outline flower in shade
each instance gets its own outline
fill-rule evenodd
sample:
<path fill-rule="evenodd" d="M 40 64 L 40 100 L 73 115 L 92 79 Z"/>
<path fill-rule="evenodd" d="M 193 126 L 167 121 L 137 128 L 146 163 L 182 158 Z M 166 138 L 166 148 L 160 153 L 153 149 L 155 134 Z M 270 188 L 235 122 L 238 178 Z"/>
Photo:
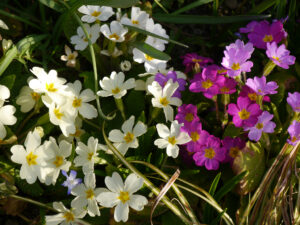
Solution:
<path fill-rule="evenodd" d="M 266 77 L 264 76 L 260 77 L 262 78 L 256 77 L 253 78 L 255 79 L 249 78 L 247 79 L 246 84 L 249 87 L 253 90 L 259 95 L 275 94 L 278 92 L 276 91 L 275 91 L 278 87 L 277 83 L 275 81 L 267 82 L 266 81 Z"/>
<path fill-rule="evenodd" d="M 62 169 L 62 173 L 66 178 L 66 180 L 62 183 L 62 187 L 63 186 L 68 188 L 68 196 L 71 193 L 72 189 L 82 182 L 82 179 L 80 178 L 76 178 L 77 174 L 77 172 L 73 170 L 70 171 L 70 175 L 68 176 L 67 172 L 63 170 Z"/>
<path fill-rule="evenodd" d="M 237 104 L 231 103 L 228 105 L 228 109 L 227 111 L 229 114 L 233 116 L 233 122 L 236 127 L 250 127 L 254 126 L 257 122 L 258 121 L 258 117 L 262 112 L 259 105 L 250 101 L 249 98 L 245 97 L 238 97 L 237 102 Z"/>
<path fill-rule="evenodd" d="M 125 35 L 128 31 L 128 29 L 124 27 L 123 26 L 120 22 L 116 21 L 112 21 L 110 25 L 110 27 L 106 24 L 102 25 L 100 29 L 100 31 L 105 37 L 114 42 L 123 42 L 125 39 Z"/>
<path fill-rule="evenodd" d="M 295 120 L 294 120 L 290 126 L 289 125 L 288 132 L 290 136 L 290 139 L 287 140 L 288 143 L 292 145 L 296 145 L 296 144 L 300 139 L 300 122 L 299 122 Z"/>
<path fill-rule="evenodd" d="M 250 101 L 255 102 L 256 102 L 256 101 L 258 97 L 257 93 L 252 89 L 246 85 L 245 84 L 242 88 L 242 90 L 239 94 L 239 97 L 245 97 L 249 98 Z"/>
<path fill-rule="evenodd" d="M 192 122 L 196 122 L 199 121 L 199 117 L 197 115 L 197 106 L 192 104 L 187 104 L 189 105 L 184 104 L 179 107 L 178 108 L 178 112 L 175 118 L 179 123 L 184 123 L 184 127 L 185 127 L 189 126 Z"/>
<path fill-rule="evenodd" d="M 293 65 L 295 63 L 296 57 L 291 55 L 290 56 L 290 51 L 287 50 L 285 45 L 283 44 L 278 47 L 276 42 L 272 42 L 271 44 L 269 43 L 267 43 L 267 49 L 266 53 L 269 58 L 277 65 L 282 68 L 287 69 L 289 68 L 289 65 Z"/>
<path fill-rule="evenodd" d="M 147 31 L 158 35 L 167 39 L 169 39 L 169 37 L 166 32 L 166 30 L 160 25 L 162 24 L 155 24 L 153 19 L 151 18 L 147 20 L 146 25 L 146 29 Z M 146 43 L 157 49 L 161 51 L 164 51 L 165 49 L 165 44 L 169 43 L 168 42 L 167 40 L 162 40 L 162 39 L 151 36 L 148 35 L 145 41 L 145 43 Z"/>
<path fill-rule="evenodd" d="M 156 81 L 161 85 L 162 89 L 166 84 L 169 79 L 172 79 L 173 83 L 178 82 L 179 85 L 177 89 L 174 93 L 172 97 L 174 97 L 181 98 L 181 94 L 180 92 L 185 90 L 186 80 L 182 78 L 178 78 L 176 72 L 174 71 L 170 71 L 165 75 L 161 73 L 157 73 L 155 76 L 155 81 Z"/>
<path fill-rule="evenodd" d="M 219 163 L 223 161 L 225 158 L 226 150 L 222 147 L 220 147 L 221 142 L 220 142 L 219 138 L 215 137 L 211 134 L 207 139 L 205 145 L 201 146 L 199 151 L 194 154 L 193 157 L 194 161 L 197 166 L 204 166 L 209 170 L 217 170 L 219 167 Z"/>
<path fill-rule="evenodd" d="M 276 126 L 276 124 L 270 120 L 273 118 L 273 115 L 268 112 L 269 111 L 264 111 L 258 118 L 258 120 L 254 127 L 246 127 L 244 130 L 249 132 L 248 136 L 250 140 L 259 141 L 260 137 L 261 139 L 262 132 L 267 133 L 273 133 Z"/>
<path fill-rule="evenodd" d="M 292 107 L 295 112 L 300 112 L 300 94 L 299 92 L 296 92 L 292 93 L 288 93 L 288 97 L 287 100 L 288 104 Z"/>
<path fill-rule="evenodd" d="M 189 135 L 191 139 L 191 141 L 186 144 L 187 150 L 190 152 L 195 152 L 199 151 L 202 146 L 207 142 L 207 138 L 210 136 L 208 132 L 204 130 L 202 130 L 202 125 L 200 122 L 194 121 L 187 127 L 189 128 L 185 128 L 185 131 L 188 132 Z"/>
<path fill-rule="evenodd" d="M 66 66 L 71 67 L 75 67 L 76 63 L 76 59 L 78 55 L 77 51 L 72 52 L 72 51 L 66 44 L 65 47 L 65 51 L 66 55 L 62 55 L 61 58 L 62 61 L 67 61 Z"/>
<path fill-rule="evenodd" d="M 88 39 L 85 34 L 82 28 L 83 27 L 78 27 L 77 30 L 77 35 L 72 36 L 70 39 L 72 44 L 75 44 L 75 50 L 84 50 L 88 45 Z M 99 37 L 99 34 L 100 28 L 99 24 L 95 24 L 91 26 L 89 24 L 85 24 L 82 26 L 84 26 L 88 34 L 92 44 L 94 44 Z"/>
<path fill-rule="evenodd" d="M 206 66 L 208 67 L 204 68 L 201 74 L 199 73 L 195 74 L 194 78 L 191 82 L 189 89 L 192 92 L 202 92 L 205 97 L 210 99 L 214 97 L 219 91 L 219 87 L 220 87 L 223 82 L 224 84 L 225 77 L 217 74 L 217 70 L 215 67 L 211 66 Z"/>
<path fill-rule="evenodd" d="M 226 151 L 226 156 L 224 161 L 222 162 L 228 162 L 233 163 L 233 161 L 237 156 L 240 151 L 245 147 L 245 141 L 238 137 L 233 138 L 229 137 L 225 137 L 222 141 L 222 144 Z"/>
<path fill-rule="evenodd" d="M 284 29 L 281 21 L 275 21 L 271 24 L 268 23 L 270 22 L 263 20 L 265 21 L 257 22 L 252 22 L 248 24 L 246 29 L 242 30 L 244 34 L 245 33 L 248 33 L 248 36 L 249 40 L 255 47 L 265 49 L 267 48 L 267 43 L 275 42 L 278 43 L 284 38 L 288 35 L 287 34 Z"/>
<path fill-rule="evenodd" d="M 129 175 L 126 179 L 124 184 L 120 175 L 116 172 L 112 173 L 112 177 L 106 176 L 104 181 L 108 189 L 110 189 L 105 192 L 103 192 L 97 197 L 97 201 L 103 206 L 109 208 L 116 206 L 114 212 L 114 218 L 117 223 L 121 221 L 125 222 L 128 220 L 129 208 L 130 207 L 135 210 L 139 211 L 143 210 L 145 205 L 148 204 L 148 200 L 144 196 L 140 195 L 134 194 L 133 193 L 137 192 L 143 185 L 144 180 L 133 173 Z"/>
<path fill-rule="evenodd" d="M 175 158 L 177 157 L 179 153 L 179 149 L 178 145 L 182 145 L 188 143 L 191 139 L 187 133 L 181 131 L 181 128 L 183 124 L 179 124 L 178 121 L 174 120 L 171 125 L 171 126 L 170 130 L 166 125 L 162 124 L 158 124 L 156 125 L 157 131 L 160 137 L 160 138 L 155 140 L 154 143 L 158 148 L 162 149 L 166 148 L 166 152 L 168 156 Z"/>
<path fill-rule="evenodd" d="M 236 88 L 235 88 L 237 84 L 237 83 L 234 79 L 225 77 L 224 82 L 220 84 L 219 89 L 219 94 L 231 94 L 236 92 Z"/>
<path fill-rule="evenodd" d="M 110 7 L 102 6 L 102 7 L 94 5 L 84 5 L 79 8 L 78 9 L 79 12 L 84 14 L 86 14 L 82 16 L 81 19 L 83 22 L 92 23 L 96 21 L 107 21 L 114 13 L 112 8 Z"/>
<path fill-rule="evenodd" d="M 247 24 L 245 28 L 243 27 L 244 28 L 240 28 L 239 32 L 242 33 L 249 33 L 254 31 L 257 24 L 258 26 L 259 22 L 255 21 L 251 21 L 251 22 Z"/>
<path fill-rule="evenodd" d="M 251 55 L 254 50 L 253 45 L 250 43 L 244 44 L 244 42 L 238 39 L 235 43 L 233 43 L 228 46 L 226 46 L 226 50 L 224 52 L 225 58 L 224 56 L 221 64 L 228 70 L 227 74 L 232 77 L 233 77 L 237 76 L 241 74 L 241 72 L 250 72 L 253 65 L 254 64 L 250 61 L 246 61 L 251 58 Z"/>
<path fill-rule="evenodd" d="M 210 58 L 205 57 L 201 56 L 200 56 L 196 53 L 187 53 L 182 57 L 183 59 L 183 65 L 186 67 L 185 72 L 188 72 L 192 70 L 193 68 L 198 67 L 202 67 L 208 64 L 209 63 L 213 63 L 213 60 Z"/>
<path fill-rule="evenodd" d="M 143 11 L 138 7 L 132 7 L 131 10 L 131 19 L 128 18 L 127 15 L 124 15 L 121 19 L 121 23 L 127 25 L 129 25 L 141 28 L 141 29 L 145 29 L 147 20 L 149 19 L 149 14 L 148 14 L 144 11 Z"/>

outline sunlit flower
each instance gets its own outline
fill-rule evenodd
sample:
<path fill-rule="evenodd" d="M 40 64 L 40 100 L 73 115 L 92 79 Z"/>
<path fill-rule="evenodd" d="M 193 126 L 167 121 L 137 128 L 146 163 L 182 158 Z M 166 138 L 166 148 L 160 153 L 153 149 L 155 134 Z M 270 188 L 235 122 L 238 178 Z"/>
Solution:
<path fill-rule="evenodd" d="M 152 18 L 151 18 L 147 20 L 146 26 L 146 30 L 150 32 L 165 38 L 168 39 L 169 37 L 166 33 L 166 31 L 161 25 L 157 23 L 155 24 Z M 168 44 L 168 42 L 169 41 L 165 40 L 151 36 L 147 36 L 145 43 L 146 43 L 157 49 L 161 51 L 164 51 L 165 49 L 165 44 Z"/>
<path fill-rule="evenodd" d="M 112 21 L 110 24 L 110 28 L 107 24 L 102 25 L 100 29 L 101 33 L 103 33 L 104 36 L 110 40 L 116 42 L 123 42 L 125 39 L 125 35 L 128 31 L 128 29 L 123 26 L 120 22 L 116 21 Z"/>
<path fill-rule="evenodd" d="M 69 195 L 74 187 L 75 187 L 82 182 L 82 179 L 80 178 L 76 178 L 77 174 L 77 172 L 73 170 L 72 171 L 71 169 L 69 177 L 66 171 L 62 171 L 63 176 L 67 177 L 65 178 L 67 179 L 63 182 L 62 186 L 67 187 L 68 189 L 68 190 L 67 194 Z"/>
<path fill-rule="evenodd" d="M 178 112 L 175 118 L 179 123 L 184 123 L 184 127 L 189 127 L 189 125 L 193 122 L 197 122 L 200 120 L 198 116 L 197 115 L 197 106 L 192 104 L 187 104 L 189 105 L 184 104 L 179 107 L 178 108 Z"/>
<path fill-rule="evenodd" d="M 195 152 L 199 151 L 202 146 L 207 142 L 207 138 L 211 135 L 207 132 L 208 131 L 202 130 L 202 125 L 201 123 L 197 121 L 194 121 L 191 123 L 183 129 L 184 131 L 188 133 L 191 139 L 191 141 L 186 144 L 186 147 L 189 152 Z"/>
<path fill-rule="evenodd" d="M 253 90 L 259 95 L 275 94 L 278 92 L 276 91 L 275 91 L 278 87 L 277 83 L 274 81 L 266 82 L 266 78 L 267 77 L 263 76 L 260 78 L 256 76 L 255 75 L 254 79 L 250 78 L 247 79 L 246 84 L 249 87 Z"/>
<path fill-rule="evenodd" d="M 271 44 L 269 43 L 267 43 L 267 49 L 266 53 L 269 58 L 278 66 L 285 69 L 288 69 L 291 64 L 292 66 L 295 62 L 296 58 L 297 57 L 290 55 L 290 51 L 287 50 L 285 45 L 283 44 L 278 47 L 277 46 L 276 42 L 272 42 Z"/>
<path fill-rule="evenodd" d="M 122 17 L 120 22 L 123 24 L 128 25 L 135 26 L 140 28 L 143 29 L 146 27 L 146 23 L 149 17 L 149 15 L 144 11 L 143 11 L 138 7 L 132 7 L 131 10 L 131 19 L 128 18 L 127 15 L 125 15 Z"/>
<path fill-rule="evenodd" d="M 66 55 L 62 55 L 61 58 L 62 61 L 67 61 L 66 66 L 71 67 L 75 67 L 76 63 L 76 59 L 78 55 L 77 51 L 72 52 L 72 51 L 66 44 L 65 47 L 65 51 Z"/>
<path fill-rule="evenodd" d="M 21 106 L 20 111 L 26 113 L 33 109 L 35 105 L 39 99 L 41 95 L 35 92 L 28 86 L 24 86 L 20 91 L 20 93 L 16 100 L 16 104 L 20 105 Z"/>
<path fill-rule="evenodd" d="M 71 43 L 75 45 L 75 50 L 84 50 L 88 45 L 88 39 L 85 34 L 82 28 L 83 27 L 78 27 L 77 30 L 77 35 L 75 35 L 70 38 L 71 42 Z M 95 24 L 90 27 L 90 25 L 88 24 L 84 24 L 84 26 L 88 34 L 92 44 L 94 44 L 99 37 L 100 33 L 100 28 L 99 24 Z"/>
<path fill-rule="evenodd" d="M 140 195 L 133 194 L 141 188 L 143 184 L 143 179 L 132 173 L 126 179 L 124 185 L 122 178 L 118 173 L 114 172 L 111 177 L 107 176 L 105 178 L 105 183 L 108 189 L 107 192 L 103 192 L 98 196 L 97 200 L 102 206 L 110 208 L 116 206 L 114 213 L 114 218 L 117 223 L 121 221 L 125 222 L 128 220 L 129 208 L 130 207 L 137 211 L 141 211 L 148 202 L 148 201 L 144 196 Z"/>
<path fill-rule="evenodd" d="M 81 19 L 83 22 L 92 23 L 96 21 L 107 21 L 114 13 L 113 9 L 110 7 L 102 6 L 102 7 L 94 5 L 84 5 L 79 8 L 78 9 L 79 12 L 84 14 L 86 14 L 82 16 Z"/>

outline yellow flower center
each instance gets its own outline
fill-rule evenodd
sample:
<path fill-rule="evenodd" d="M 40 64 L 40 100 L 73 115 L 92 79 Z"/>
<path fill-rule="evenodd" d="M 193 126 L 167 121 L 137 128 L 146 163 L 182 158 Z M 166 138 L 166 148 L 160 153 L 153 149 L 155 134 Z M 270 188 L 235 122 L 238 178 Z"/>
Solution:
<path fill-rule="evenodd" d="M 134 24 L 138 25 L 139 23 L 140 22 L 136 20 L 132 20 L 132 24 Z"/>
<path fill-rule="evenodd" d="M 147 61 L 150 61 L 154 59 L 154 58 L 150 56 L 147 54 L 145 54 L 145 57 Z"/>
<path fill-rule="evenodd" d="M 94 196 L 94 191 L 91 189 L 89 189 L 85 191 L 86 195 L 86 199 L 92 199 Z"/>
<path fill-rule="evenodd" d="M 173 137 L 168 137 L 168 141 L 171 145 L 175 145 L 176 143 L 176 139 L 173 135 Z"/>
<path fill-rule="evenodd" d="M 130 197 L 128 192 L 125 192 L 121 191 L 119 196 L 118 199 L 121 200 L 121 201 L 124 205 L 129 199 L 130 201 Z"/>
<path fill-rule="evenodd" d="M 56 156 L 56 158 L 54 162 L 53 163 L 57 168 L 61 166 L 63 163 L 63 157 L 61 156 Z"/>
<path fill-rule="evenodd" d="M 191 132 L 190 136 L 193 142 L 197 142 L 200 137 L 199 133 L 195 131 L 196 132 Z"/>
<path fill-rule="evenodd" d="M 75 59 L 75 55 L 73 54 L 69 54 L 68 56 L 68 60 L 72 60 Z"/>
<path fill-rule="evenodd" d="M 35 92 L 31 92 L 31 96 L 33 100 L 38 101 L 38 100 L 40 96 L 39 94 Z"/>
<path fill-rule="evenodd" d="M 97 17 L 102 13 L 98 11 L 94 11 L 91 15 L 91 16 L 96 17 Z"/>
<path fill-rule="evenodd" d="M 58 110 L 60 109 L 55 108 L 53 111 L 55 116 L 60 120 L 62 116 L 63 116 L 65 115 Z"/>
<path fill-rule="evenodd" d="M 194 118 L 194 117 L 192 113 L 187 113 L 185 117 L 185 120 L 189 122 L 192 122 Z"/>
<path fill-rule="evenodd" d="M 256 126 L 257 129 L 262 129 L 264 127 L 263 123 L 258 123 Z"/>
<path fill-rule="evenodd" d="M 247 120 L 250 116 L 250 112 L 246 111 L 248 110 L 243 109 L 239 112 L 238 113 L 238 114 L 240 118 L 240 119 L 245 120 Z"/>
<path fill-rule="evenodd" d="M 82 103 L 82 99 L 74 97 L 76 98 L 73 100 L 72 106 L 75 108 L 80 107 Z"/>
<path fill-rule="evenodd" d="M 120 91 L 119 87 L 115 87 L 117 88 L 111 90 L 113 94 L 118 94 Z"/>
<path fill-rule="evenodd" d="M 291 140 L 293 142 L 297 141 L 297 139 L 294 135 Z"/>
<path fill-rule="evenodd" d="M 213 87 L 213 82 L 212 81 L 208 79 L 208 80 L 202 82 L 201 84 L 203 88 L 207 89 L 211 87 L 212 85 Z"/>
<path fill-rule="evenodd" d="M 170 103 L 169 102 L 166 97 L 162 97 L 164 98 L 160 98 L 160 104 L 164 106 L 166 106 Z"/>
<path fill-rule="evenodd" d="M 225 86 L 220 89 L 220 90 L 222 93 L 226 93 L 230 91 L 231 90 L 227 87 Z"/>
<path fill-rule="evenodd" d="M 239 154 L 237 153 L 241 150 L 237 147 L 231 147 L 229 151 L 229 153 L 230 157 L 234 158 Z"/>
<path fill-rule="evenodd" d="M 273 56 L 272 58 L 278 61 L 279 62 L 280 62 L 279 57 Z"/>
<path fill-rule="evenodd" d="M 214 149 L 210 148 L 206 149 L 205 150 L 205 155 L 204 155 L 206 158 L 213 159 L 216 153 L 215 153 Z"/>
<path fill-rule="evenodd" d="M 55 92 L 58 90 L 54 87 L 54 83 L 49 83 L 51 84 L 46 83 L 46 90 L 50 92 Z"/>
<path fill-rule="evenodd" d="M 26 157 L 26 160 L 29 166 L 34 165 L 38 164 L 37 163 L 36 160 L 38 156 L 33 154 L 31 151 Z"/>
<path fill-rule="evenodd" d="M 251 101 L 256 101 L 257 97 L 257 94 L 255 93 L 249 93 L 248 96 Z"/>
<path fill-rule="evenodd" d="M 120 37 L 115 33 L 112 34 L 108 36 L 110 37 L 108 38 L 112 39 L 119 40 Z"/>
<path fill-rule="evenodd" d="M 88 42 L 88 38 L 85 36 L 83 39 L 84 42 Z M 89 34 L 89 38 L 93 37 L 91 36 L 93 35 Z"/>
<path fill-rule="evenodd" d="M 65 212 L 63 216 L 66 220 L 66 222 L 74 221 L 75 217 L 74 219 L 74 214 L 71 212 Z"/>
<path fill-rule="evenodd" d="M 273 40 L 273 36 L 271 35 L 265 35 L 263 39 L 264 42 L 271 42 Z"/>
<path fill-rule="evenodd" d="M 90 162 L 92 160 L 94 153 L 95 152 L 90 152 L 92 153 L 88 153 L 88 156 L 87 158 Z"/>
<path fill-rule="evenodd" d="M 224 73 L 228 71 L 225 69 L 221 69 L 216 72 L 219 74 Z"/>
<path fill-rule="evenodd" d="M 192 61 L 192 62 L 197 63 L 202 62 L 204 60 L 200 59 L 193 58 Z"/>
<path fill-rule="evenodd" d="M 130 132 L 127 132 L 127 133 L 124 137 L 125 142 L 128 143 L 132 142 L 134 138 L 134 134 Z"/>
<path fill-rule="evenodd" d="M 69 135 L 76 137 L 80 137 L 82 133 L 83 132 L 79 129 L 77 127 L 75 133 Z"/>
<path fill-rule="evenodd" d="M 233 63 L 231 67 L 233 70 L 239 70 L 240 68 L 240 64 L 238 63 Z"/>

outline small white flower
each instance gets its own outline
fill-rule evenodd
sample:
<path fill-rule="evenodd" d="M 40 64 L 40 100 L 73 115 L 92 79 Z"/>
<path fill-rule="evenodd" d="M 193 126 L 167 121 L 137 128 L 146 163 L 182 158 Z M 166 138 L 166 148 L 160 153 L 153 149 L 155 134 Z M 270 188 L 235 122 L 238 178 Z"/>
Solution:
<path fill-rule="evenodd" d="M 69 102 L 70 107 L 70 111 L 74 111 L 72 113 L 75 117 L 78 115 L 78 111 L 84 118 L 91 119 L 97 117 L 98 114 L 96 108 L 92 105 L 87 103 L 96 99 L 94 93 L 91 89 L 87 89 L 83 90 L 80 94 L 82 87 L 81 81 L 77 80 L 73 83 L 68 83 L 67 85 L 72 93 L 72 97 L 71 97 Z"/>
<path fill-rule="evenodd" d="M 38 133 L 36 132 L 29 132 L 26 139 L 24 144 L 26 149 L 21 145 L 16 145 L 12 146 L 11 151 L 13 155 L 12 154 L 11 160 L 16 163 L 21 164 L 22 164 L 20 171 L 20 175 L 21 179 L 26 179 L 26 181 L 30 184 L 34 183 L 38 177 L 41 182 L 44 182 L 44 179 L 45 175 L 43 170 L 42 169 L 43 159 L 44 157 L 43 146 L 41 146 L 41 139 Z"/>
<path fill-rule="evenodd" d="M 151 83 L 153 84 L 148 86 L 148 91 L 155 97 L 153 98 L 152 99 L 152 104 L 154 107 L 163 108 L 164 113 L 166 118 L 166 121 L 173 121 L 174 113 L 173 109 L 170 105 L 180 106 L 182 103 L 181 99 L 172 96 L 178 87 L 178 82 L 173 83 L 172 79 L 169 79 L 163 89 L 158 82 L 154 81 Z"/>
<path fill-rule="evenodd" d="M 39 126 L 38 126 L 34 128 L 34 132 L 37 132 L 41 138 L 44 136 L 44 131 L 43 127 Z"/>
<path fill-rule="evenodd" d="M 116 206 L 114 213 L 114 218 L 117 223 L 121 221 L 125 222 L 128 220 L 129 208 L 130 207 L 137 211 L 141 211 L 148 202 L 148 201 L 144 196 L 140 195 L 135 195 L 133 194 L 141 188 L 143 184 L 143 179 L 132 173 L 126 179 L 124 185 L 122 178 L 117 172 L 113 172 L 112 177 L 105 177 L 105 183 L 109 191 L 101 193 L 97 198 L 98 201 L 102 206 L 110 208 Z"/>
<path fill-rule="evenodd" d="M 178 145 L 180 145 L 188 143 L 191 139 L 188 133 L 179 131 L 182 125 L 183 124 L 178 124 L 178 120 L 176 120 L 172 122 L 170 131 L 169 129 L 166 125 L 162 124 L 157 124 L 156 126 L 158 133 L 161 138 L 155 140 L 154 144 L 158 146 L 158 148 L 162 149 L 166 148 L 166 152 L 168 156 L 175 158 L 177 157 L 179 153 L 179 149 Z"/>
<path fill-rule="evenodd" d="M 166 30 L 162 28 L 163 27 L 159 24 L 155 24 L 153 20 L 151 18 L 147 20 L 146 26 L 146 30 L 150 32 L 158 35 L 168 39 L 170 37 L 166 34 Z M 152 36 L 147 36 L 145 43 L 146 43 L 157 49 L 161 51 L 164 51 L 165 49 L 165 44 L 169 43 L 168 42 L 168 41 L 162 39 L 156 38 Z"/>
<path fill-rule="evenodd" d="M 111 141 L 116 143 L 116 146 L 120 152 L 124 155 L 125 155 L 129 147 L 130 148 L 137 148 L 139 145 L 137 137 L 141 136 L 147 132 L 147 126 L 143 123 L 139 121 L 133 128 L 135 118 L 136 117 L 132 116 L 122 124 L 122 133 L 121 131 L 116 129 L 111 131 L 110 131 L 108 139 Z"/>
<path fill-rule="evenodd" d="M 45 217 L 46 221 L 46 225 L 55 225 L 59 224 L 66 225 L 76 225 L 81 224 L 79 218 L 83 218 L 85 214 L 85 212 L 72 209 L 69 210 L 65 208 L 65 207 L 62 202 L 54 202 L 53 204 L 53 208 L 59 212 L 61 212 L 59 214 Z"/>
<path fill-rule="evenodd" d="M 120 63 L 120 67 L 122 71 L 129 71 L 131 69 L 131 65 L 130 61 L 126 60 L 125 60 Z"/>
<path fill-rule="evenodd" d="M 165 69 L 167 61 L 156 59 L 144 53 L 136 48 L 134 48 L 133 51 L 133 60 L 139 63 L 144 63 L 144 65 L 146 72 L 150 73 L 154 73 L 161 69 Z"/>
<path fill-rule="evenodd" d="M 96 21 L 107 21 L 114 13 L 113 9 L 111 7 L 101 6 L 103 7 L 91 5 L 84 5 L 79 8 L 78 7 L 78 11 L 84 14 L 86 14 L 80 18 L 83 22 L 92 23 Z"/>
<path fill-rule="evenodd" d="M 117 42 L 123 42 L 125 39 L 125 35 L 128 31 L 128 29 L 124 27 L 123 26 L 120 22 L 116 21 L 112 21 L 110 24 L 110 29 L 107 24 L 102 25 L 100 29 L 101 33 L 103 33 L 104 36 L 112 41 Z"/>
<path fill-rule="evenodd" d="M 62 61 L 67 61 L 66 66 L 71 67 L 75 67 L 76 63 L 76 59 L 78 55 L 77 51 L 72 52 L 72 51 L 66 44 L 65 47 L 65 51 L 66 55 L 62 55 L 61 58 Z"/>
<path fill-rule="evenodd" d="M 75 50 L 84 50 L 88 45 L 88 39 L 84 33 L 82 27 L 78 27 L 77 30 L 77 35 L 72 36 L 71 39 L 71 43 L 74 44 L 75 44 Z M 93 45 L 99 37 L 100 28 L 99 24 L 95 24 L 90 27 L 90 25 L 88 24 L 83 24 L 86 30 Z"/>
<path fill-rule="evenodd" d="M 21 112 L 26 113 L 33 109 L 35 105 L 39 99 L 41 95 L 35 92 L 28 86 L 23 86 L 21 90 L 19 95 L 16 100 L 16 104 L 20 105 L 21 107 Z"/>
<path fill-rule="evenodd" d="M 75 138 L 78 143 L 80 141 L 80 137 L 85 133 L 85 130 L 81 129 L 82 125 L 82 119 L 79 118 L 81 117 L 76 117 L 75 122 L 75 126 L 76 130 L 75 133 L 72 133 L 67 137 L 62 134 L 59 136 L 58 140 L 59 142 L 63 140 L 68 141 L 66 142 L 72 143 L 74 139 Z"/>
<path fill-rule="evenodd" d="M 82 183 L 73 188 L 71 192 L 76 198 L 72 200 L 71 204 L 72 208 L 80 210 L 80 209 L 85 208 L 87 209 L 87 213 L 91 216 L 94 217 L 95 215 L 100 216 L 100 212 L 98 206 L 97 200 L 96 199 L 99 195 L 102 192 L 107 190 L 104 188 L 96 188 L 96 183 L 95 174 L 93 173 L 89 173 L 85 175 L 84 180 L 84 184 Z"/>
<path fill-rule="evenodd" d="M 148 15 L 145 11 L 143 11 L 138 7 L 132 7 L 131 14 L 131 19 L 128 18 L 127 15 L 123 16 L 121 19 L 121 23 L 124 24 L 138 27 L 142 29 L 144 29 L 146 27 L 146 23 L 149 17 L 149 13 Z"/>
<path fill-rule="evenodd" d="M 79 142 L 78 145 L 75 150 L 78 155 L 74 160 L 75 165 L 76 167 L 81 166 L 84 173 L 85 174 L 89 173 L 94 171 L 94 163 L 96 162 L 98 154 L 97 151 L 100 150 L 100 147 L 98 143 L 98 139 L 94 138 L 95 137 L 90 137 L 88 140 L 88 145 L 83 144 L 85 143 Z"/>
<path fill-rule="evenodd" d="M 135 82 L 134 78 L 131 78 L 124 82 L 125 76 L 123 72 L 115 73 L 117 72 L 113 71 L 110 76 L 110 78 L 106 77 L 99 81 L 100 85 L 103 90 L 97 92 L 97 95 L 104 97 L 112 96 L 117 99 L 119 99 L 126 95 L 128 89 L 134 88 L 135 86 Z"/>
<path fill-rule="evenodd" d="M 10 29 L 8 27 L 3 20 L 0 20 L 0 28 L 7 30 Z"/>
<path fill-rule="evenodd" d="M 50 137 L 49 140 L 44 143 L 44 154 L 45 152 L 44 164 L 43 166 L 47 168 L 48 172 L 46 176 L 45 183 L 50 186 L 50 183 L 55 184 L 60 172 L 60 170 L 68 171 L 70 166 L 71 166 L 71 162 L 67 161 L 66 158 L 70 156 L 72 148 L 71 144 L 65 141 L 61 141 L 58 146 L 55 139 L 52 137 Z"/>
<path fill-rule="evenodd" d="M 6 99 L 8 99 L 10 97 L 10 93 L 9 89 L 5 86 L 4 85 L 0 85 L 0 107 L 2 107 Z"/>
<path fill-rule="evenodd" d="M 111 56 L 111 57 L 115 58 L 123 54 L 123 51 L 118 49 L 119 48 L 115 47 L 113 53 L 111 53 L 107 50 L 101 50 L 100 53 L 107 56 Z"/>
<path fill-rule="evenodd" d="M 11 49 L 10 48 L 13 44 L 12 40 L 8 40 L 4 39 L 2 41 L 2 47 L 4 54 L 7 50 Z"/>

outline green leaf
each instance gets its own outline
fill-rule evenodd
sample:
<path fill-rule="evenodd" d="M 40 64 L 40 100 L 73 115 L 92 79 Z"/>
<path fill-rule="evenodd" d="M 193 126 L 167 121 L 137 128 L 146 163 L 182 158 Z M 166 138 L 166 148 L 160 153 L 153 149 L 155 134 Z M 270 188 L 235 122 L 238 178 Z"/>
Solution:
<path fill-rule="evenodd" d="M 179 42 L 178 42 L 174 40 L 169 39 L 156 34 L 150 32 L 139 28 L 134 26 L 126 25 L 124 24 L 123 26 L 127 27 L 131 30 L 142 34 L 151 36 L 157 38 L 168 41 L 169 42 L 182 46 L 188 48 L 188 46 Z"/>
<path fill-rule="evenodd" d="M 229 16 L 208 16 L 188 15 L 173 15 L 159 14 L 155 14 L 154 13 L 153 18 L 161 22 L 171 23 L 178 24 L 219 24 L 234 23 L 247 21 L 258 20 L 269 18 L 272 16 L 270 15 L 249 15 Z"/>
<path fill-rule="evenodd" d="M 209 194 L 212 196 L 214 196 L 214 194 L 218 185 L 221 175 L 221 172 L 219 172 L 214 179 L 211 185 L 209 190 Z"/>
<path fill-rule="evenodd" d="M 171 57 L 167 54 L 161 51 L 160 51 L 153 47 L 143 42 L 135 42 L 131 44 L 134 47 L 138 49 L 151 57 L 155 58 L 156 59 L 168 61 Z"/>
<path fill-rule="evenodd" d="M 9 49 L 5 55 L 1 58 L 0 63 L 0 77 L 3 74 L 6 69 L 17 55 L 18 51 L 17 52 L 17 48 L 18 47 L 14 46 L 13 47 Z"/>
<path fill-rule="evenodd" d="M 64 10 L 64 6 L 62 6 L 62 5 L 57 2 L 59 1 L 49 0 L 39 0 L 39 2 L 52 9 L 58 12 L 63 12 Z"/>
<path fill-rule="evenodd" d="M 212 225 L 217 225 L 221 223 L 219 223 L 224 214 L 226 213 L 227 209 L 225 209 L 225 210 L 218 214 L 218 216 L 209 224 Z"/>
<path fill-rule="evenodd" d="M 277 0 L 266 0 L 262 2 L 254 7 L 249 13 L 250 14 L 259 14 L 263 12 L 274 5 L 276 1 Z"/>
<path fill-rule="evenodd" d="M 183 7 L 172 13 L 170 14 L 173 15 L 177 15 L 182 13 L 199 6 L 205 4 L 212 2 L 214 0 L 198 0 L 196 1 L 195 1 L 192 3 Z"/>
<path fill-rule="evenodd" d="M 1 85 L 5 85 L 7 88 L 12 89 L 13 86 L 15 82 L 16 77 L 17 76 L 13 74 L 11 75 L 4 76 L 1 80 L 0 78 L 0 83 Z"/>
<path fill-rule="evenodd" d="M 140 114 L 145 108 L 145 96 L 143 92 L 133 90 L 129 92 L 128 97 L 127 95 L 124 101 L 126 115 L 133 115 L 137 118 Z"/>
<path fill-rule="evenodd" d="M 29 195 L 33 197 L 40 197 L 44 193 L 43 188 L 38 184 L 40 183 L 36 182 L 32 184 L 28 184 L 26 180 L 20 179 L 18 176 L 15 180 L 17 187 L 24 192 L 24 193 Z"/>
<path fill-rule="evenodd" d="M 42 35 L 29 35 L 27 36 L 17 43 L 16 48 L 17 46 L 18 52 L 21 56 L 22 55 L 33 46 L 35 45 L 47 37 L 49 36 L 45 34 Z"/>
<path fill-rule="evenodd" d="M 233 124 L 229 124 L 225 129 L 223 136 L 223 138 L 228 137 L 226 136 L 231 137 L 233 137 L 231 138 L 238 136 L 240 133 L 242 129 L 242 128 L 235 127 Z"/>
<path fill-rule="evenodd" d="M 83 85 L 84 88 L 86 89 L 90 88 L 88 89 L 94 90 L 94 76 L 93 72 L 85 71 L 87 72 L 83 72 L 79 74 L 79 78 L 80 77 L 84 78 Z"/>

